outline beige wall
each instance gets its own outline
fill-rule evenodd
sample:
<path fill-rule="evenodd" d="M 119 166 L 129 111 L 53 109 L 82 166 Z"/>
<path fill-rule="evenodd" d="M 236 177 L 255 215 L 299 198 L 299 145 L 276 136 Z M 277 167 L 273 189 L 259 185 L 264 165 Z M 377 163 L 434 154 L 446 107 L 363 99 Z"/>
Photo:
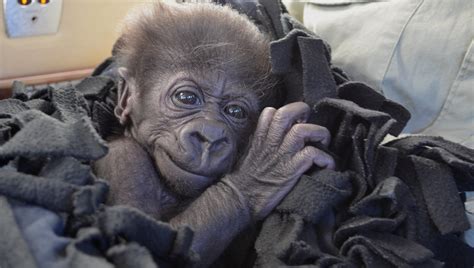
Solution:
<path fill-rule="evenodd" d="M 58 34 L 53 35 L 14 39 L 7 39 L 3 15 L 3 1 L 0 1 L 1 10 L 0 15 L 0 80 L 36 75 L 92 68 L 109 56 L 113 44 L 117 36 L 119 23 L 125 15 L 132 7 L 144 2 L 151 2 L 144 0 L 63 0 L 63 12 Z"/>
<path fill-rule="evenodd" d="M 89 69 L 96 66 L 109 55 L 113 44 L 118 34 L 119 23 L 131 8 L 145 2 L 152 2 L 152 0 L 63 0 L 63 12 L 58 33 L 53 35 L 13 39 L 9 39 L 6 34 L 3 15 L 3 1 L 0 1 L 0 89 L 10 87 L 12 79 L 23 77 L 29 77 L 23 81 L 37 81 L 41 83 L 58 79 L 56 73 Z M 59 74 L 59 77 L 66 77 L 70 78 L 87 72 L 82 71 L 63 74 Z M 290 0 L 284 0 L 289 6 L 291 10 L 295 9 L 295 5 L 289 4 Z M 163 0 L 172 3 L 175 0 Z"/>

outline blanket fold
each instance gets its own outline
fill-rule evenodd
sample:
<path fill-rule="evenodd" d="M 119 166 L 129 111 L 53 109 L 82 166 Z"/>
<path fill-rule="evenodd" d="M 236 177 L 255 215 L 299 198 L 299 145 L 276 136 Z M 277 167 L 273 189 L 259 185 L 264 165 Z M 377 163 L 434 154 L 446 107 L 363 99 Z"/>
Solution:
<path fill-rule="evenodd" d="M 274 72 L 282 75 L 287 86 L 287 101 L 305 101 L 314 107 L 312 122 L 328 127 L 333 137 L 329 150 L 336 156 L 338 172 L 317 171 L 302 178 L 293 190 L 264 222 L 256 243 L 257 258 L 256 267 L 271 267 L 289 265 L 300 265 L 320 267 L 340 266 L 395 267 L 438 267 L 442 265 L 464 267 L 473 265 L 471 258 L 466 255 L 450 258 L 440 252 L 445 236 L 455 237 L 469 227 L 459 192 L 471 190 L 473 185 L 472 170 L 474 151 L 436 137 L 410 137 L 381 144 L 387 134 L 398 135 L 410 118 L 408 111 L 398 104 L 387 99 L 363 83 L 349 81 L 343 76 L 338 76 L 337 68 L 331 67 L 329 56 L 324 57 L 329 49 L 317 36 L 280 14 L 281 21 L 287 30 L 285 37 L 272 43 L 272 56 Z M 315 52 L 328 61 L 322 69 L 319 61 L 311 54 Z M 302 59 L 311 59 L 315 64 L 306 65 Z M 465 247 L 459 242 L 460 252 L 465 252 Z M 313 68 L 319 71 L 319 75 L 314 75 Z M 341 174 L 345 179 L 341 185 Z M 274 18 L 277 14 L 267 16 Z"/>
<path fill-rule="evenodd" d="M 0 267 L 138 267 L 159 267 L 191 266 L 199 257 L 190 251 L 192 232 L 186 228 L 175 230 L 165 223 L 153 221 L 142 212 L 120 207 L 108 208 L 104 206 L 108 190 L 108 183 L 94 176 L 89 163 L 107 154 L 107 145 L 94 128 L 88 99 L 101 100 L 115 82 L 105 77 L 86 79 L 75 88 L 56 89 L 49 87 L 32 94 L 20 83 L 15 84 L 14 98 L 0 102 L 0 112 L 3 118 L 0 129 L 1 136 L 6 138 L 0 142 L 0 192 L 1 228 L 0 241 L 4 242 L 0 248 Z M 36 100 L 49 104 L 32 107 L 27 104 Z M 149 232 L 153 233 L 153 239 L 149 239 Z"/>

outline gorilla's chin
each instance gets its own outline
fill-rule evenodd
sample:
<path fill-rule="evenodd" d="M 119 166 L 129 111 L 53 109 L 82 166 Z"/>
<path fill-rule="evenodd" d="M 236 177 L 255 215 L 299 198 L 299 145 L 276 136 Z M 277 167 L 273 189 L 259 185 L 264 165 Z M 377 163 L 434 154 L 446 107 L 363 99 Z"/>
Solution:
<path fill-rule="evenodd" d="M 168 188 L 180 196 L 190 198 L 198 196 L 218 178 L 197 174 L 186 170 L 177 165 L 172 159 L 166 152 L 160 150 L 160 151 L 155 152 L 155 160 L 156 166 L 159 172 L 163 178 Z"/>

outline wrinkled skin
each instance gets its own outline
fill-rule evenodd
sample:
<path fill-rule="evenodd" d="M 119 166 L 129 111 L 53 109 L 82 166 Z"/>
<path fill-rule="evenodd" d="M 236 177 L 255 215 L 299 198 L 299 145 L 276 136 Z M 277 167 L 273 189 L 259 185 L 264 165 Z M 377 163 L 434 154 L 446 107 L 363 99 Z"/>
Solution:
<path fill-rule="evenodd" d="M 133 125 L 128 134 L 143 146 L 153 158 L 156 165 L 164 178 L 174 178 L 166 181 L 167 186 L 175 193 L 184 197 L 195 197 L 224 174 L 230 171 L 235 160 L 237 148 L 242 148 L 246 143 L 259 109 L 256 96 L 250 91 L 246 91 L 235 87 L 235 83 L 228 82 L 221 72 L 211 73 L 203 76 L 180 73 L 166 76 L 164 85 L 160 85 L 164 90 L 152 91 L 144 93 L 127 85 L 121 95 L 120 104 L 123 108 L 118 108 L 117 115 L 122 122 L 131 121 Z M 238 113 L 229 114 L 228 109 L 240 109 Z M 122 75 L 126 77 L 126 70 L 121 69 Z"/>
<path fill-rule="evenodd" d="M 133 126 L 127 134 L 110 142 L 110 153 L 95 165 L 98 175 L 109 178 L 111 185 L 111 202 L 115 204 L 126 204 L 134 206 L 160 219 L 165 219 L 175 226 L 187 224 L 196 232 L 193 247 L 205 261 L 213 260 L 241 230 L 250 224 L 265 217 L 293 187 L 300 176 L 314 164 L 326 168 L 334 168 L 334 163 L 331 157 L 317 148 L 305 144 L 310 141 L 328 145 L 330 138 L 328 130 L 320 126 L 305 123 L 311 109 L 305 103 L 292 103 L 277 110 L 270 107 L 263 109 L 251 140 L 245 139 L 255 129 L 251 118 L 257 116 L 258 108 L 252 93 L 230 87 L 221 76 L 202 78 L 199 83 L 191 77 L 178 75 L 159 90 L 143 96 L 128 85 L 122 94 L 118 115 L 122 122 L 133 120 Z M 237 119 L 225 113 L 225 105 L 236 103 L 244 107 L 248 116 L 244 119 Z M 192 105 L 181 103 L 176 98 L 180 91 L 196 92 L 202 100 Z M 246 146 L 249 141 L 249 148 L 236 165 L 238 149 Z M 201 87 L 202 83 L 213 83 L 210 87 Z M 209 91 L 198 92 L 200 88 L 207 88 Z"/>
<path fill-rule="evenodd" d="M 192 247 L 201 257 L 200 266 L 206 266 L 212 263 L 241 231 L 262 219 L 284 198 L 297 182 L 300 176 L 314 164 L 323 168 L 334 168 L 334 161 L 329 155 L 306 143 L 313 142 L 326 146 L 330 143 L 330 134 L 325 127 L 305 123 L 311 110 L 305 103 L 292 103 L 278 109 L 268 107 L 264 109 L 254 89 L 242 86 L 235 72 L 213 66 L 202 66 L 196 69 L 185 68 L 179 72 L 148 71 L 154 75 L 146 80 L 148 87 L 145 91 L 138 81 L 135 71 L 125 67 L 118 68 L 122 81 L 119 86 L 119 97 L 115 114 L 125 128 L 125 135 L 109 139 L 109 154 L 94 164 L 96 174 L 109 181 L 111 189 L 108 202 L 112 204 L 123 204 L 133 206 L 158 219 L 168 221 L 172 226 L 189 225 L 195 233 Z"/>

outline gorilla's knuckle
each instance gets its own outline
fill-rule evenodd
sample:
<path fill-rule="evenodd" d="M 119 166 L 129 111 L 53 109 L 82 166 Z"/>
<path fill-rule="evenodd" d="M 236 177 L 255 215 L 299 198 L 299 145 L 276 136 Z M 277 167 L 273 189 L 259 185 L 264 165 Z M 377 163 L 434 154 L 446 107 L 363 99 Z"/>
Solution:
<path fill-rule="evenodd" d="M 265 147 L 272 148 L 276 148 L 280 145 L 279 144 L 277 141 L 280 139 L 280 135 L 277 133 L 275 133 L 271 132 L 270 134 L 269 132 L 265 143 Z"/>
<path fill-rule="evenodd" d="M 290 172 L 291 169 L 287 163 L 284 163 L 280 165 L 276 167 L 275 167 L 274 171 L 273 171 L 271 176 L 275 178 L 277 178 L 281 180 L 285 180 L 289 175 L 287 174 L 292 172 Z"/>
<path fill-rule="evenodd" d="M 307 158 L 313 158 L 317 156 L 320 152 L 318 149 L 312 146 L 308 146 L 303 149 L 303 156 Z"/>
<path fill-rule="evenodd" d="M 288 111 L 287 111 L 282 108 L 278 110 L 275 113 L 274 117 L 274 121 L 278 124 L 282 124 L 288 121 L 289 117 L 288 115 Z"/>
<path fill-rule="evenodd" d="M 277 158 L 277 160 L 280 164 L 285 163 L 286 163 L 291 156 L 291 153 L 289 151 L 285 150 L 278 150 L 275 154 L 275 155 Z"/>
<path fill-rule="evenodd" d="M 265 143 L 266 137 L 265 133 L 257 133 L 252 137 L 251 142 L 250 150 L 252 150 L 261 146 Z"/>
<path fill-rule="evenodd" d="M 286 161 L 284 165 L 289 175 L 295 175 L 295 174 L 299 168 L 299 167 L 303 165 L 303 162 L 301 161 L 288 161 L 287 163 Z"/>
<path fill-rule="evenodd" d="M 290 132 L 295 138 L 303 136 L 307 130 L 307 128 L 302 124 L 295 124 L 292 128 Z"/>
<path fill-rule="evenodd" d="M 275 112 L 277 110 L 273 107 L 265 107 L 262 112 L 263 113 Z"/>
<path fill-rule="evenodd" d="M 297 149 L 301 143 L 304 143 L 304 140 L 300 133 L 298 131 L 291 129 L 287 134 L 285 138 L 283 149 L 291 151 L 297 150 Z"/>

